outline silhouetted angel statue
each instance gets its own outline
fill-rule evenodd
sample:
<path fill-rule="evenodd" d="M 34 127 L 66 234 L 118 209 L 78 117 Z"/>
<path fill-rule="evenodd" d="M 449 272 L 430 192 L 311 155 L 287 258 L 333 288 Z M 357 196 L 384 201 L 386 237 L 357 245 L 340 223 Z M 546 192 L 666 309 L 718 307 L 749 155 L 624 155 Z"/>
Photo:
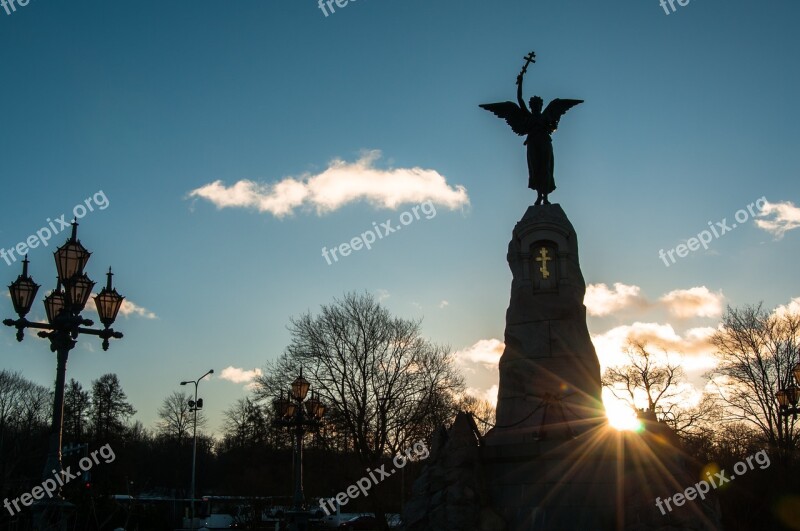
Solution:
<path fill-rule="evenodd" d="M 554 159 L 551 135 L 557 128 L 560 119 L 570 108 L 583 102 L 583 100 L 569 99 L 553 99 L 542 112 L 543 100 L 538 95 L 529 99 L 530 110 L 527 109 L 522 96 L 522 88 L 523 78 L 529 64 L 535 61 L 535 52 L 525 57 L 526 62 L 517 78 L 517 104 L 510 101 L 480 105 L 480 107 L 489 111 L 506 121 L 515 133 L 521 136 L 528 135 L 524 143 L 527 147 L 527 159 L 529 174 L 528 187 L 537 191 L 538 195 L 535 205 L 550 204 L 547 197 L 556 187 L 554 179 Z"/>

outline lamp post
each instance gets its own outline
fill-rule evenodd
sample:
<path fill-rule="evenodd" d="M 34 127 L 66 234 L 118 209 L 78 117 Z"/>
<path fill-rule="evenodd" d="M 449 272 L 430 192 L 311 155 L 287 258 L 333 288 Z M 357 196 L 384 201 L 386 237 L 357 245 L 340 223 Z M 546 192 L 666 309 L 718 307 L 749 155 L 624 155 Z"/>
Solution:
<path fill-rule="evenodd" d="M 50 341 L 50 350 L 57 353 L 57 367 L 49 448 L 43 472 L 43 480 L 60 475 L 62 470 L 61 454 L 62 444 L 64 394 L 66 366 L 70 351 L 75 347 L 80 334 L 97 336 L 103 339 L 102 350 L 108 350 L 110 338 L 121 339 L 122 333 L 114 331 L 111 327 L 116 318 L 124 299 L 112 286 L 112 273 L 109 267 L 106 286 L 94 299 L 103 329 L 86 328 L 94 325 L 93 321 L 83 318 L 81 314 L 90 296 L 95 283 L 83 272 L 91 254 L 77 239 L 77 222 L 73 221 L 71 237 L 54 254 L 58 276 L 56 289 L 44 298 L 44 302 L 48 323 L 31 322 L 26 317 L 30 310 L 39 287 L 29 275 L 27 254 L 23 262 L 23 272 L 8 288 L 18 319 L 4 319 L 3 324 L 17 329 L 16 339 L 23 342 L 25 328 L 41 329 L 37 335 Z M 60 488 L 54 493 L 52 506 L 62 506 Z M 46 506 L 38 517 L 45 518 Z"/>
<path fill-rule="evenodd" d="M 797 406 L 800 396 L 800 389 L 794 383 L 787 387 L 778 390 L 775 395 L 779 405 L 779 416 L 787 417 L 791 415 L 795 420 L 800 410 Z M 795 382 L 800 385 L 800 362 L 794 366 L 792 371 Z"/>
<path fill-rule="evenodd" d="M 214 373 L 212 368 L 202 376 L 196 380 L 182 381 L 180 385 L 186 385 L 193 382 L 195 388 L 194 399 L 188 402 L 190 410 L 194 412 L 193 429 L 193 444 L 192 463 L 191 486 L 191 523 L 190 528 L 194 531 L 195 513 L 195 497 L 196 461 L 197 423 L 197 411 L 203 407 L 203 400 L 197 398 L 199 382 L 207 376 Z"/>
<path fill-rule="evenodd" d="M 308 527 L 308 515 L 305 509 L 305 503 L 303 489 L 303 438 L 308 431 L 316 431 L 321 425 L 321 420 L 325 413 L 326 407 L 313 392 L 309 400 L 305 400 L 311 385 L 302 375 L 302 368 L 300 375 L 291 385 L 291 389 L 285 399 L 282 392 L 279 398 L 273 401 L 276 415 L 273 425 L 287 428 L 294 436 L 293 468 L 295 472 L 294 483 L 293 506 L 290 515 L 290 530 L 295 531 L 306 531 Z"/>
<path fill-rule="evenodd" d="M 797 407 L 800 399 L 800 389 L 794 384 L 800 384 L 800 361 L 792 368 L 792 376 L 789 380 L 795 380 L 786 387 L 778 389 L 775 395 L 779 407 L 778 412 L 778 430 L 781 428 L 780 421 L 783 417 L 783 440 L 785 448 L 780 448 L 784 460 L 787 467 L 791 456 L 791 440 L 790 423 L 789 418 L 792 417 L 796 421 L 800 408 Z M 800 358 L 800 350 L 798 354 Z"/>

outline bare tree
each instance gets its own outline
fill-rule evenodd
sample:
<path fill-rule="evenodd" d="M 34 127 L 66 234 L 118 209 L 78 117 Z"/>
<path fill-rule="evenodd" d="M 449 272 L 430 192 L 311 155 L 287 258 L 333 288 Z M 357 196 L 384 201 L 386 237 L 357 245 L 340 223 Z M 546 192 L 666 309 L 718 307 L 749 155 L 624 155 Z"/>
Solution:
<path fill-rule="evenodd" d="M 18 421 L 20 430 L 27 435 L 31 435 L 36 431 L 40 429 L 45 428 L 51 423 L 52 415 L 52 408 L 53 396 L 51 390 L 43 386 L 27 380 L 22 387 L 19 403 L 19 414 Z"/>
<path fill-rule="evenodd" d="M 626 353 L 629 361 L 627 365 L 607 368 L 601 382 L 618 398 L 627 402 L 634 408 L 638 406 L 637 395 L 643 393 L 646 398 L 646 409 L 654 413 L 659 406 L 666 412 L 674 406 L 674 400 L 680 393 L 676 386 L 684 376 L 683 371 L 679 364 L 667 360 L 657 361 L 647 347 L 646 342 L 631 340 L 627 344 Z"/>
<path fill-rule="evenodd" d="M 455 367 L 450 349 L 432 344 L 420 337 L 419 322 L 394 317 L 369 294 L 348 293 L 340 300 L 322 306 L 320 315 L 314 317 L 309 313 L 290 320 L 291 343 L 277 362 L 270 364 L 256 382 L 256 397 L 272 399 L 278 395 L 302 369 L 323 401 L 338 414 L 343 426 L 352 437 L 354 450 L 368 462 L 399 452 L 418 439 L 429 437 L 430 422 L 450 420 L 455 410 L 455 399 L 463 390 L 463 380 Z"/>
<path fill-rule="evenodd" d="M 194 420 L 194 412 L 191 411 L 188 403 L 190 398 L 187 393 L 180 391 L 175 391 L 164 399 L 161 406 L 158 411 L 159 420 L 157 424 L 157 432 L 161 435 L 181 443 L 190 436 Z M 198 410 L 197 415 L 197 428 L 205 427 L 207 421 L 202 412 Z"/>
<path fill-rule="evenodd" d="M 715 394 L 704 393 L 696 406 L 690 407 L 684 407 L 674 404 L 667 410 L 658 412 L 662 417 L 682 438 L 704 436 L 710 439 L 716 431 L 723 414 L 720 402 Z"/>
<path fill-rule="evenodd" d="M 14 457 L 14 443 L 17 439 L 16 435 L 19 421 L 22 415 L 21 410 L 25 387 L 29 382 L 17 372 L 11 372 L 4 369 L 0 371 L 0 483 L 4 482 L 15 470 L 18 461 Z"/>
<path fill-rule="evenodd" d="M 703 395 L 699 404 L 693 407 L 685 407 L 686 392 L 682 387 L 685 376 L 682 368 L 678 362 L 672 361 L 665 355 L 660 359 L 652 354 L 645 342 L 630 339 L 627 345 L 626 352 L 629 364 L 607 368 L 603 375 L 602 382 L 617 398 L 625 401 L 635 410 L 641 409 L 652 411 L 661 420 L 665 422 L 682 438 L 706 434 L 713 430 L 712 423 L 720 417 L 720 408 L 714 397 L 707 394 Z"/>
<path fill-rule="evenodd" d="M 348 435 L 353 449 L 365 465 L 375 466 L 383 458 L 400 452 L 419 439 L 428 439 L 436 425 L 450 421 L 455 411 L 455 400 L 463 391 L 463 380 L 455 367 L 450 349 L 431 343 L 420 337 L 420 322 L 393 317 L 372 295 L 350 293 L 328 305 L 323 305 L 319 315 L 305 314 L 290 320 L 291 343 L 277 361 L 269 364 L 257 380 L 256 397 L 273 400 L 301 370 L 331 411 L 328 421 L 337 423 L 339 431 Z"/>
<path fill-rule="evenodd" d="M 721 426 L 715 439 L 716 452 L 718 457 L 732 462 L 744 458 L 755 453 L 759 450 L 763 448 L 763 436 L 762 431 L 754 427 L 752 423 L 732 422 Z"/>
<path fill-rule="evenodd" d="M 267 440 L 271 430 L 270 417 L 265 408 L 247 397 L 238 400 L 229 408 L 223 412 L 223 433 L 224 441 L 231 446 L 244 447 L 264 444 Z"/>
<path fill-rule="evenodd" d="M 0 449 L 2 449 L 2 440 L 6 427 L 15 423 L 19 415 L 20 399 L 27 381 L 17 372 L 11 372 L 4 369 L 0 371 Z"/>
<path fill-rule="evenodd" d="M 800 360 L 800 315 L 786 311 L 781 313 L 769 312 L 760 305 L 737 308 L 728 307 L 723 318 L 722 327 L 711 338 L 720 364 L 709 373 L 718 389 L 720 398 L 725 405 L 725 420 L 748 423 L 759 429 L 769 443 L 780 450 L 782 457 L 787 458 L 792 449 L 796 448 L 800 435 L 796 419 L 779 415 L 779 406 L 775 395 L 777 390 L 789 387 L 793 382 L 792 369 Z"/>

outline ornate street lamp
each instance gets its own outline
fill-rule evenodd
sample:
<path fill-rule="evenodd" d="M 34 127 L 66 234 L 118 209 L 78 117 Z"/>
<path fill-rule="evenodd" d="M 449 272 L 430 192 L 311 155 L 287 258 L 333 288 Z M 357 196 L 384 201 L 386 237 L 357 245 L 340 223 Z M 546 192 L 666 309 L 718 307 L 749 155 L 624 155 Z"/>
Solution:
<path fill-rule="evenodd" d="M 779 405 L 780 409 L 783 409 L 789 407 L 789 402 L 786 390 L 782 389 L 776 392 L 776 399 Z"/>
<path fill-rule="evenodd" d="M 310 387 L 310 383 L 302 376 L 302 369 L 300 375 L 291 385 L 292 391 L 293 396 L 300 402 L 304 401 Z"/>
<path fill-rule="evenodd" d="M 800 412 L 796 407 L 800 393 L 797 386 L 792 385 L 784 389 L 779 390 L 776 394 L 776 398 L 778 402 L 781 414 L 785 416 L 792 415 L 796 418 L 798 412 Z"/>
<path fill-rule="evenodd" d="M 95 283 L 84 273 L 74 275 L 65 285 L 66 287 L 65 293 L 67 303 L 74 314 L 79 314 L 84 308 L 90 296 Z"/>
<path fill-rule="evenodd" d="M 14 308 L 20 319 L 24 319 L 29 312 L 36 294 L 40 286 L 36 284 L 28 274 L 28 262 L 27 254 L 23 262 L 23 270 L 21 275 L 8 287 Z M 21 328 L 17 334 L 17 340 L 22 341 L 23 337 Z"/>
<path fill-rule="evenodd" d="M 50 340 L 50 350 L 57 353 L 57 369 L 49 450 L 42 477 L 46 480 L 62 470 L 61 460 L 64 392 L 66 365 L 70 351 L 74 348 L 79 334 L 94 335 L 103 339 L 103 349 L 107 351 L 110 338 L 120 339 L 124 336 L 110 328 L 114 321 L 118 307 L 114 308 L 110 301 L 101 311 L 98 303 L 98 311 L 105 328 L 101 330 L 89 328 L 94 322 L 79 315 L 88 301 L 94 283 L 83 271 L 91 255 L 77 239 L 77 222 L 72 222 L 72 236 L 54 254 L 58 276 L 57 288 L 44 298 L 44 304 L 48 323 L 30 322 L 26 318 L 39 287 L 28 274 L 28 258 L 23 259 L 23 272 L 8 288 L 18 319 L 4 319 L 3 324 L 17 329 L 17 341 L 23 341 L 25 328 L 40 329 L 37 336 Z M 58 507 L 61 495 L 60 490 L 54 494 L 55 500 L 52 507 Z M 110 277 L 106 291 L 121 298 L 111 286 Z"/>
<path fill-rule="evenodd" d="M 324 405 L 314 393 L 306 400 L 311 385 L 302 375 L 302 368 L 300 375 L 291 385 L 291 389 L 285 399 L 282 391 L 279 397 L 273 401 L 276 417 L 272 425 L 288 428 L 294 435 L 294 486 L 293 509 L 289 512 L 290 522 L 290 530 L 295 531 L 303 531 L 307 529 L 309 513 L 305 510 L 305 503 L 303 489 L 303 438 L 307 432 L 318 430 L 321 426 L 326 409 Z"/>
<path fill-rule="evenodd" d="M 281 391 L 279 398 L 273 399 L 273 405 L 277 418 L 282 418 L 287 416 L 289 401 L 283 397 L 283 391 Z"/>
<path fill-rule="evenodd" d="M 800 410 L 797 406 L 800 399 L 800 388 L 793 384 L 781 389 L 776 392 L 775 396 L 779 406 L 779 411 L 777 415 L 785 417 L 792 416 L 795 420 Z M 797 363 L 792 370 L 793 377 L 798 384 L 800 384 L 800 363 Z"/>
<path fill-rule="evenodd" d="M 54 253 L 59 280 L 65 287 L 71 278 L 82 273 L 91 255 L 77 238 L 77 231 L 78 223 L 73 221 L 72 226 L 72 234 L 65 244 L 58 248 Z"/>
<path fill-rule="evenodd" d="M 306 409 L 306 413 L 313 418 L 321 418 L 324 414 L 325 407 L 322 403 L 314 393 L 312 393 L 312 397 L 305 403 Z"/>
<path fill-rule="evenodd" d="M 800 383 L 800 362 L 798 362 L 793 369 L 793 374 L 797 382 Z"/>
<path fill-rule="evenodd" d="M 47 317 L 50 324 L 53 324 L 59 315 L 66 307 L 66 298 L 61 286 L 60 280 L 59 282 L 58 280 L 56 289 L 48 295 L 45 298 L 43 302 L 45 307 Z"/>
<path fill-rule="evenodd" d="M 107 276 L 107 284 L 94 299 L 98 314 L 101 322 L 105 329 L 109 329 L 115 320 L 121 307 L 125 297 L 119 295 L 115 288 L 112 287 L 112 278 L 113 274 L 110 267 Z M 108 340 L 104 339 L 104 350 L 108 345 Z"/>

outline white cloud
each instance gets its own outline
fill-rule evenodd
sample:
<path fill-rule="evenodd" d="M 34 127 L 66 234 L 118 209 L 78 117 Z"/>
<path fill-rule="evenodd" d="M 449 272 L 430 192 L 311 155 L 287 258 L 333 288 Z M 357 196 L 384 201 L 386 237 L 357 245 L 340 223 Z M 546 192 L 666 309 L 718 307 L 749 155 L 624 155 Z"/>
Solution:
<path fill-rule="evenodd" d="M 613 292 L 605 283 L 599 284 L 591 284 L 587 286 L 584 302 L 590 315 L 597 316 L 604 316 L 640 302 L 639 298 L 640 290 L 639 286 L 627 285 L 615 282 Z"/>
<path fill-rule="evenodd" d="M 251 383 L 254 379 L 262 374 L 261 369 L 256 368 L 252 370 L 247 370 L 242 368 L 238 368 L 231 366 L 229 366 L 221 371 L 219 378 L 221 379 L 230 381 L 234 383 Z"/>
<path fill-rule="evenodd" d="M 788 304 L 779 306 L 773 311 L 774 315 L 778 317 L 782 317 L 788 315 L 800 315 L 800 297 L 796 297 L 791 300 Z"/>
<path fill-rule="evenodd" d="M 125 299 L 122 304 L 119 314 L 125 317 L 128 317 L 132 315 L 139 316 L 148 319 L 156 319 L 157 317 L 155 313 L 150 311 L 143 307 L 137 305 L 131 301 Z"/>
<path fill-rule="evenodd" d="M 636 322 L 632 324 L 615 327 L 601 334 L 591 335 L 602 368 L 628 364 L 626 349 L 629 340 L 645 342 L 649 351 L 658 356 L 665 356 L 673 360 L 678 358 L 686 371 L 692 371 L 711 368 L 717 365 L 713 347 L 708 340 L 717 329 L 709 327 L 688 329 L 683 335 L 678 334 L 671 325 L 651 322 Z"/>
<path fill-rule="evenodd" d="M 387 299 L 390 298 L 390 294 L 388 290 L 382 289 L 378 289 L 374 292 L 378 300 L 378 302 L 382 302 Z"/>
<path fill-rule="evenodd" d="M 143 307 L 136 304 L 128 299 L 124 299 L 119 311 L 119 315 L 127 318 L 133 316 L 141 317 L 147 319 L 158 319 L 157 315 L 153 312 Z M 97 313 L 97 311 L 94 300 L 95 293 L 93 293 L 86 305 L 86 310 Z"/>
<path fill-rule="evenodd" d="M 499 384 L 495 384 L 490 387 L 490 389 L 486 390 L 484 395 L 487 400 L 496 408 L 499 389 Z"/>
<path fill-rule="evenodd" d="M 439 307 L 440 309 L 449 306 L 449 302 L 447 300 L 443 300 L 439 303 Z"/>
<path fill-rule="evenodd" d="M 759 217 L 765 217 L 774 215 L 774 219 L 756 219 L 755 222 L 758 227 L 770 233 L 777 239 L 781 239 L 789 231 L 800 227 L 800 208 L 796 207 L 790 200 L 785 202 L 773 203 L 766 202 L 762 208 Z"/>
<path fill-rule="evenodd" d="M 306 174 L 299 177 L 287 177 L 275 184 L 263 183 L 243 179 L 229 187 L 219 180 L 205 185 L 189 192 L 189 197 L 206 199 L 220 208 L 253 208 L 261 212 L 268 212 L 279 218 L 292 214 L 295 210 L 304 206 L 315 210 L 318 215 L 334 211 L 350 203 L 364 200 L 377 207 L 395 209 L 404 204 L 422 203 L 428 201 L 453 210 L 470 204 L 466 189 L 460 185 L 452 187 L 447 184 L 446 178 L 435 170 L 416 167 L 380 169 L 373 164 L 382 156 L 379 150 L 366 151 L 356 162 L 349 163 L 339 159 L 332 160 L 327 169 L 316 175 Z"/>
<path fill-rule="evenodd" d="M 503 342 L 496 339 L 482 339 L 471 346 L 467 348 L 456 351 L 454 355 L 460 364 L 469 363 L 481 364 L 488 368 L 497 368 L 505 346 Z"/>
<path fill-rule="evenodd" d="M 493 407 L 497 408 L 497 400 L 499 388 L 499 384 L 494 384 L 488 389 L 482 390 L 475 388 L 470 387 L 466 389 L 467 394 L 471 395 L 476 398 L 483 400 L 489 401 Z"/>
<path fill-rule="evenodd" d="M 719 317 L 722 313 L 724 296 L 720 293 L 712 293 L 705 286 L 695 287 L 686 290 L 674 290 L 661 297 L 660 301 L 666 305 L 670 313 L 680 318 L 703 317 Z"/>

